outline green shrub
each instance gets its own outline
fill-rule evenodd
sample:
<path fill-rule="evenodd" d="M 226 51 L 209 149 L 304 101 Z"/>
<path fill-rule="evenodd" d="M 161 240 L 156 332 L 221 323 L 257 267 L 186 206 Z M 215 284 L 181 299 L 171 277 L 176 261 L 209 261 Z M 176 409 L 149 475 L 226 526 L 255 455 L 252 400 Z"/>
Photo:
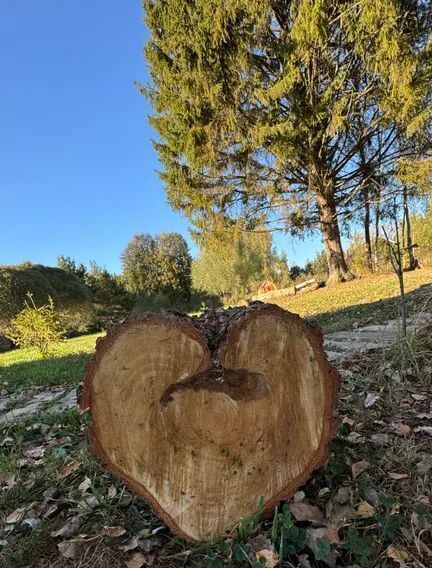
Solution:
<path fill-rule="evenodd" d="M 25 302 L 25 307 L 11 321 L 6 335 L 15 343 L 21 347 L 35 347 L 43 357 L 48 355 L 50 348 L 61 340 L 63 332 L 61 326 L 59 317 L 55 310 L 53 301 L 50 296 L 48 304 L 37 307 L 34 301 L 32 293 L 27 293 L 28 298 Z"/>
<path fill-rule="evenodd" d="M 0 335 L 4 334 L 12 319 L 22 310 L 28 291 L 32 294 L 35 304 L 40 306 L 48 304 L 50 297 L 62 320 L 62 324 L 67 331 L 83 331 L 92 326 L 94 316 L 91 291 L 77 276 L 59 268 L 54 268 L 26 263 L 21 265 L 11 266 L 0 266 Z"/>

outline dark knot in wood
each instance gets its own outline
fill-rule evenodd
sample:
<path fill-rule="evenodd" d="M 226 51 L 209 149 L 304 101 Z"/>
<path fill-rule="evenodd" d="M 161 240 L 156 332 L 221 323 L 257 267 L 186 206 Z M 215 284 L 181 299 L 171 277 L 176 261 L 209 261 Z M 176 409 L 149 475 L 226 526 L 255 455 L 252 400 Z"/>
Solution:
<path fill-rule="evenodd" d="M 187 390 L 195 390 L 193 391 L 205 390 L 224 393 L 237 401 L 245 401 L 256 400 L 265 397 L 269 392 L 269 388 L 266 376 L 263 373 L 251 372 L 245 369 L 238 369 L 234 370 L 221 367 L 212 367 L 205 371 L 191 376 L 183 381 L 170 385 L 166 390 L 160 400 L 160 404 L 165 406 L 172 400 L 175 393 Z"/>

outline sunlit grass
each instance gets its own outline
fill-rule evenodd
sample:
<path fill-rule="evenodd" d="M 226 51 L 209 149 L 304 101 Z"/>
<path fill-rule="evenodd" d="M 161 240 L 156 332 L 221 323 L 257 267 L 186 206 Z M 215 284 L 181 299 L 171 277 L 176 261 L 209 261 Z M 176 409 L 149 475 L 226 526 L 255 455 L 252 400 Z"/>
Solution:
<path fill-rule="evenodd" d="M 42 359 L 35 348 L 23 348 L 0 354 L 0 379 L 2 383 L 7 382 L 7 391 L 15 391 L 29 385 L 46 386 L 64 384 L 75 384 L 81 380 L 85 363 L 90 357 L 94 350 L 96 341 L 102 334 L 96 334 L 88 335 L 62 341 L 52 349 L 50 356 Z"/>
<path fill-rule="evenodd" d="M 288 310 L 317 321 L 325 331 L 332 331 L 348 329 L 354 324 L 376 323 L 398 317 L 399 313 L 399 286 L 395 274 L 381 274 L 359 277 L 353 281 L 300 294 L 276 299 L 275 302 Z M 423 310 L 427 306 L 428 300 L 432 301 L 432 287 L 424 285 L 432 285 L 432 268 L 424 268 L 411 272 L 405 273 L 405 286 L 407 294 L 408 306 L 411 313 Z"/>

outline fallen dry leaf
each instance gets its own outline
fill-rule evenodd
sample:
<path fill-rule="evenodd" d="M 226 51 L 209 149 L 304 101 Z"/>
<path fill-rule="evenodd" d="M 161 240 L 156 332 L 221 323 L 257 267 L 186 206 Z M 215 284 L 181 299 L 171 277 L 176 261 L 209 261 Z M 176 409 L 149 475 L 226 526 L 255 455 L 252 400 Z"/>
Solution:
<path fill-rule="evenodd" d="M 83 494 L 91 487 L 92 483 L 90 479 L 86 476 L 82 482 L 78 485 L 78 490 Z"/>
<path fill-rule="evenodd" d="M 95 496 L 90 494 L 86 494 L 82 500 L 78 502 L 78 507 L 84 509 L 92 509 L 98 506 L 99 505 L 99 501 L 98 500 Z"/>
<path fill-rule="evenodd" d="M 394 545 L 390 545 L 387 549 L 386 552 L 388 557 L 392 559 L 399 564 L 399 565 L 404 566 L 409 557 L 409 555 L 407 551 L 403 549 L 396 548 Z"/>
<path fill-rule="evenodd" d="M 363 436 L 356 432 L 351 432 L 346 438 L 348 442 L 352 443 L 353 444 L 359 444 L 364 442 L 365 440 L 364 436 Z"/>
<path fill-rule="evenodd" d="M 340 504 L 343 504 L 348 503 L 351 497 L 351 488 L 349 487 L 340 487 L 337 492 L 336 496 L 334 497 L 334 501 Z"/>
<path fill-rule="evenodd" d="M 346 424 L 350 426 L 353 426 L 355 422 L 353 422 L 355 421 L 347 416 L 344 416 L 341 423 Z"/>
<path fill-rule="evenodd" d="M 128 551 L 136 549 L 138 546 L 138 538 L 136 537 L 132 537 L 123 544 L 124 545 L 119 546 L 119 549 L 124 551 Z"/>
<path fill-rule="evenodd" d="M 357 514 L 355 510 L 351 507 L 346 505 L 342 505 L 329 501 L 328 505 L 326 508 L 326 514 L 329 521 L 332 524 L 339 527 L 343 526 L 346 522 L 352 519 L 356 518 Z"/>
<path fill-rule="evenodd" d="M 380 498 L 376 489 L 370 487 L 366 487 L 364 490 L 363 495 L 365 500 L 369 502 L 371 504 L 377 507 L 378 506 L 380 502 Z"/>
<path fill-rule="evenodd" d="M 300 568 L 312 568 L 308 556 L 309 555 L 303 554 L 297 557 L 299 562 Z"/>
<path fill-rule="evenodd" d="M 24 454 L 26 457 L 34 459 L 38 459 L 42 458 L 46 450 L 47 449 L 43 446 L 35 446 L 37 447 L 30 448 L 25 451 Z"/>
<path fill-rule="evenodd" d="M 290 510 L 294 518 L 298 521 L 308 521 L 320 525 L 325 525 L 324 516 L 322 512 L 318 507 L 310 505 L 306 503 L 302 502 L 296 503 L 290 503 Z"/>
<path fill-rule="evenodd" d="M 82 553 L 83 549 L 83 543 L 73 540 L 70 541 L 65 541 L 58 544 L 58 548 L 60 553 L 63 557 L 73 560 L 77 558 Z"/>
<path fill-rule="evenodd" d="M 424 555 L 430 558 L 432 558 L 432 551 L 424 542 L 419 539 L 418 538 L 417 542 L 420 549 L 423 554 Z"/>
<path fill-rule="evenodd" d="M 364 403 L 364 407 L 367 409 L 373 407 L 377 400 L 378 400 L 379 396 L 373 393 L 368 393 L 365 399 Z"/>
<path fill-rule="evenodd" d="M 258 561 L 263 557 L 266 561 L 265 565 L 269 568 L 274 568 L 278 565 L 279 561 L 279 557 L 275 550 L 273 545 L 269 539 L 261 534 L 248 541 L 250 548 L 255 554 L 256 558 Z"/>
<path fill-rule="evenodd" d="M 411 431 L 411 427 L 409 425 L 402 423 L 393 423 L 391 426 L 392 430 L 398 435 L 403 436 L 407 436 L 409 435 Z"/>
<path fill-rule="evenodd" d="M 60 512 L 60 510 L 64 507 L 64 503 L 56 502 L 52 502 L 54 503 L 48 504 L 44 512 L 43 513 L 43 518 L 47 518 L 46 519 L 54 517 L 56 514 Z"/>
<path fill-rule="evenodd" d="M 390 472 L 388 475 L 390 479 L 397 481 L 407 478 L 409 476 L 406 474 L 394 472 Z"/>
<path fill-rule="evenodd" d="M 303 501 L 305 497 L 305 493 L 302 491 L 296 491 L 293 496 L 293 501 L 295 502 L 299 502 Z"/>
<path fill-rule="evenodd" d="M 430 499 L 429 497 L 425 495 L 422 495 L 417 498 L 417 502 L 422 503 L 420 504 L 430 505 Z"/>
<path fill-rule="evenodd" d="M 162 546 L 163 542 L 162 538 L 159 536 L 155 535 L 147 538 L 141 539 L 138 540 L 138 545 L 140 549 L 144 552 L 150 552 L 153 548 Z"/>
<path fill-rule="evenodd" d="M 144 555 L 138 552 L 137 552 L 132 555 L 132 556 L 130 560 L 125 562 L 127 568 L 141 568 L 146 562 Z"/>
<path fill-rule="evenodd" d="M 325 528 L 325 536 L 329 541 L 330 542 L 336 544 L 340 543 L 339 532 L 338 534 L 339 528 L 339 527 L 335 525 L 331 524 L 326 527 Z"/>
<path fill-rule="evenodd" d="M 72 444 L 72 440 L 70 436 L 66 436 L 64 437 L 58 438 L 54 438 L 51 440 L 50 441 L 50 445 L 58 445 L 69 446 Z"/>
<path fill-rule="evenodd" d="M 113 485 L 111 485 L 108 490 L 107 495 L 108 500 L 112 500 L 117 494 L 117 490 L 115 486 Z"/>
<path fill-rule="evenodd" d="M 75 515 L 71 520 L 58 530 L 50 533 L 52 537 L 59 537 L 70 538 L 76 535 L 79 531 L 85 520 L 85 517 L 81 515 Z"/>
<path fill-rule="evenodd" d="M 15 482 L 16 476 L 14 473 L 6 472 L 0 472 L 0 487 L 5 487 L 9 489 L 15 485 Z"/>
<path fill-rule="evenodd" d="M 318 498 L 320 498 L 324 496 L 329 494 L 331 492 L 329 487 L 324 487 L 320 489 L 318 494 Z"/>
<path fill-rule="evenodd" d="M 432 525 L 428 522 L 426 517 L 420 517 L 417 512 L 413 511 L 411 515 L 411 521 L 414 526 L 419 530 L 430 530 L 432 527 Z"/>
<path fill-rule="evenodd" d="M 355 479 L 369 468 L 370 466 L 369 462 L 362 460 L 351 465 L 352 475 L 354 479 Z"/>
<path fill-rule="evenodd" d="M 72 461 L 58 469 L 56 473 L 56 476 L 58 480 L 64 479 L 74 472 L 78 470 L 82 464 L 81 463 L 81 462 L 76 461 Z"/>
<path fill-rule="evenodd" d="M 105 535 L 111 538 L 116 538 L 121 536 L 126 533 L 126 529 L 124 527 L 118 526 L 111 527 L 107 526 L 104 526 L 102 530 Z"/>
<path fill-rule="evenodd" d="M 414 429 L 414 432 L 419 433 L 425 433 L 432 436 L 432 427 L 430 426 L 419 426 Z"/>
<path fill-rule="evenodd" d="M 428 398 L 424 395 L 418 394 L 411 394 L 411 397 L 416 401 L 423 401 L 427 399 Z"/>
<path fill-rule="evenodd" d="M 13 511 L 10 515 L 6 517 L 5 522 L 7 524 L 14 524 L 18 523 L 23 519 L 26 509 L 24 508 L 17 508 L 17 509 Z"/>
<path fill-rule="evenodd" d="M 305 532 L 307 536 L 307 545 L 315 555 L 318 550 L 318 541 L 321 539 L 327 539 L 326 528 L 307 528 Z M 332 568 L 336 567 L 336 564 L 338 553 L 336 550 L 332 550 L 326 557 L 322 558 L 323 562 Z"/>
<path fill-rule="evenodd" d="M 56 512 L 60 510 L 64 503 L 54 502 L 54 501 L 60 494 L 58 489 L 54 487 L 49 487 L 43 494 L 43 499 L 41 503 L 36 507 L 36 516 L 43 516 L 47 518 L 51 516 Z"/>
<path fill-rule="evenodd" d="M 390 444 L 391 440 L 389 435 L 385 433 L 377 433 L 370 436 L 370 440 L 376 445 L 381 446 L 385 446 Z"/>
<path fill-rule="evenodd" d="M 362 501 L 358 506 L 357 508 L 357 512 L 361 517 L 365 518 L 369 518 L 374 516 L 375 512 L 375 508 L 370 504 L 366 501 Z"/>
<path fill-rule="evenodd" d="M 35 517 L 27 517 L 29 518 L 24 518 L 22 522 L 26 524 L 32 528 L 33 529 L 40 524 L 41 520 Z"/>
<path fill-rule="evenodd" d="M 121 495 L 118 501 L 118 506 L 121 507 L 125 507 L 129 506 L 133 499 L 131 494 L 125 491 L 121 494 Z"/>

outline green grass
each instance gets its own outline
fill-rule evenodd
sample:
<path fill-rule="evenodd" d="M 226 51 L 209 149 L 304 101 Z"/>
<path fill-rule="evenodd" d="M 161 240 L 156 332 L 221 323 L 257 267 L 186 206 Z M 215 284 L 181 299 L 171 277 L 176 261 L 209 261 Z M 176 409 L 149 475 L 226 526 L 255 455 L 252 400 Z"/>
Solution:
<path fill-rule="evenodd" d="M 360 277 L 351 282 L 323 288 L 313 291 L 274 300 L 275 303 L 288 310 L 294 312 L 319 324 L 325 332 L 329 332 L 349 329 L 356 325 L 364 325 L 370 323 L 379 323 L 399 317 L 399 288 L 397 279 L 394 274 L 380 274 Z M 423 310 L 432 304 L 432 268 L 424 268 L 411 272 L 405 273 L 405 283 L 409 313 L 416 313 Z"/>
<path fill-rule="evenodd" d="M 63 341 L 55 347 L 49 357 L 41 358 L 35 348 L 19 349 L 0 354 L 0 382 L 7 382 L 7 390 L 12 393 L 29 386 L 74 385 L 82 379 L 85 364 L 94 351 L 96 339 L 102 335 L 98 333 L 79 337 Z"/>

